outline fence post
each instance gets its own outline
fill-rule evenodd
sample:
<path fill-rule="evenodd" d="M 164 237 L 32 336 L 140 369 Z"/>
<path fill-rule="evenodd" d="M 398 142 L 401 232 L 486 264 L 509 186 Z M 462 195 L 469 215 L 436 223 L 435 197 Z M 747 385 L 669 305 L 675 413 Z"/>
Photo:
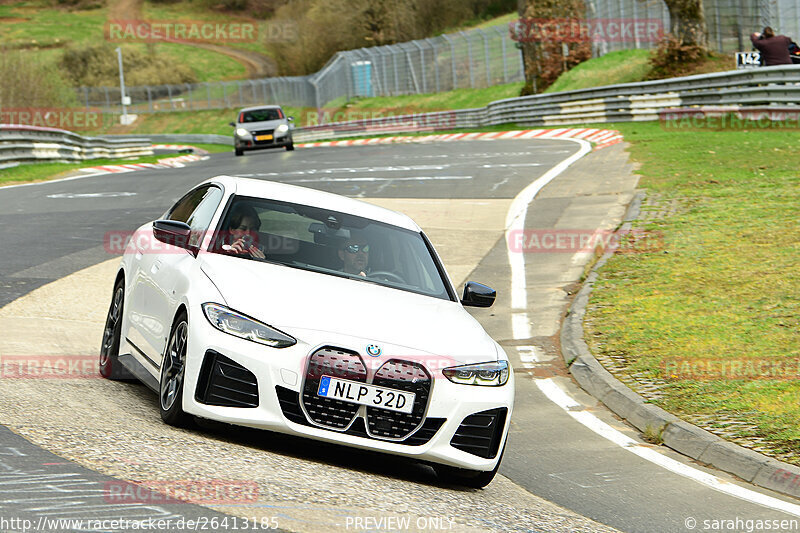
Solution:
<path fill-rule="evenodd" d="M 110 97 L 109 92 L 109 88 L 104 86 L 106 105 L 106 109 L 111 110 Z"/>
<path fill-rule="evenodd" d="M 441 38 L 442 37 L 449 43 L 451 50 L 452 79 L 453 83 L 452 89 L 457 89 L 457 75 L 455 53 L 455 47 L 452 41 L 446 34 L 442 34 Z"/>
<path fill-rule="evenodd" d="M 205 109 L 211 109 L 211 99 L 210 84 L 207 82 L 205 82 L 206 87 L 207 103 L 207 108 Z"/>
<path fill-rule="evenodd" d="M 422 92 L 427 94 L 427 84 L 425 68 L 425 60 L 424 51 L 423 47 L 419 44 L 417 40 L 413 40 L 412 42 L 419 51 L 420 55 L 420 63 L 422 74 Z"/>
<path fill-rule="evenodd" d="M 189 110 L 193 110 L 193 99 L 192 88 L 190 84 L 186 82 L 188 101 L 189 99 Z"/>
<path fill-rule="evenodd" d="M 433 52 L 433 59 L 432 61 L 435 79 L 435 83 L 436 93 L 440 92 L 440 82 L 438 60 L 438 50 L 434 39 L 429 38 L 425 41 L 430 45 Z"/>
<path fill-rule="evenodd" d="M 502 28 L 496 26 L 495 30 L 499 33 L 500 37 L 501 44 L 502 50 L 503 78 L 504 84 L 508 83 L 508 73 L 507 56 L 506 58 L 507 50 L 507 45 L 505 35 L 505 33 Z"/>
<path fill-rule="evenodd" d="M 470 88 L 475 88 L 475 83 L 473 67 L 473 60 L 472 45 L 470 40 L 468 36 L 463 30 L 458 33 L 467 41 L 468 53 L 468 59 L 470 83 Z"/>
<path fill-rule="evenodd" d="M 486 77 L 487 87 L 490 87 L 492 85 L 491 80 L 491 76 L 490 57 L 488 37 L 486 33 L 480 28 L 476 28 L 483 38 L 484 42 L 485 56 L 485 61 Z"/>

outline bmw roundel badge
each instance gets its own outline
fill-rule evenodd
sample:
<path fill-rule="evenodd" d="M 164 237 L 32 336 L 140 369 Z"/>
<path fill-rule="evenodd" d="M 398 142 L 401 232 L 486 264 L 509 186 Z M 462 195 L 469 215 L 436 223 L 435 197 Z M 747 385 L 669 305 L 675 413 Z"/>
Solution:
<path fill-rule="evenodd" d="M 367 346 L 367 352 L 370 356 L 374 357 L 378 357 L 381 355 L 382 351 L 381 347 L 375 344 L 371 344 Z"/>

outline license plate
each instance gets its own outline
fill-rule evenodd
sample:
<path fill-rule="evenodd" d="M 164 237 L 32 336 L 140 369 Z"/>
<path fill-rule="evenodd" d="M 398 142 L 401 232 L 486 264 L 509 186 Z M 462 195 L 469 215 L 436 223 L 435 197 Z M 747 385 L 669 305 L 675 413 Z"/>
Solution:
<path fill-rule="evenodd" d="M 262 141 L 271 140 L 273 139 L 273 135 L 259 135 L 255 137 L 256 142 L 257 141 Z"/>
<path fill-rule="evenodd" d="M 318 396 L 341 400 L 358 404 L 406 413 L 412 413 L 415 396 L 414 393 L 396 390 L 327 376 L 322 376 L 318 390 Z"/>

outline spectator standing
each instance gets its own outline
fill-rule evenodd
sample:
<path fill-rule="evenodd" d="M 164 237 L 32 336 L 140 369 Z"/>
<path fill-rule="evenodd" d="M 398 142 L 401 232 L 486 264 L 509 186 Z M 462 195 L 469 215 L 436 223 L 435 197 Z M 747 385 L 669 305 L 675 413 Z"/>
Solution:
<path fill-rule="evenodd" d="M 789 51 L 789 46 L 792 42 L 789 37 L 782 35 L 776 35 L 771 27 L 765 27 L 762 33 L 754 32 L 750 37 L 753 44 L 759 51 L 762 57 L 762 64 L 766 66 L 792 64 L 792 60 Z"/>

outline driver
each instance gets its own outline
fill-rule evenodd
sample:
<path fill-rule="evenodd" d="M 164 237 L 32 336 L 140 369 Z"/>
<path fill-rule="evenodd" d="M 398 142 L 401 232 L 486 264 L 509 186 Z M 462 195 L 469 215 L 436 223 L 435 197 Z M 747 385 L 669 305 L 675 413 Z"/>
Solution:
<path fill-rule="evenodd" d="M 352 235 L 341 247 L 338 252 L 339 257 L 343 263 L 342 271 L 349 274 L 367 277 L 369 271 L 368 264 L 370 247 L 365 238 L 356 235 Z"/>

